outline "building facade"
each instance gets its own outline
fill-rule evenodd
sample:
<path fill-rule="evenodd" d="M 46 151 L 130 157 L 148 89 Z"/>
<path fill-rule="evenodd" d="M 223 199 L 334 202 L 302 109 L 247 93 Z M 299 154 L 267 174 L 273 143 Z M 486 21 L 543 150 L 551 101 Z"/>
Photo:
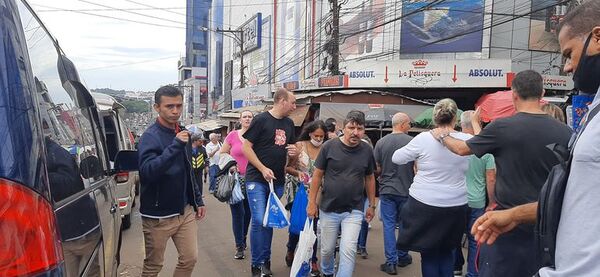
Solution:
<path fill-rule="evenodd" d="M 546 88 L 549 93 L 560 95 L 573 88 L 569 77 L 561 76 L 562 57 L 559 53 L 556 28 L 560 19 L 570 7 L 557 0 L 413 0 L 409 1 L 389 0 L 353 0 L 339 1 L 339 39 L 335 40 L 332 6 L 330 0 L 256 1 L 246 4 L 231 0 L 218 0 L 223 2 L 223 27 L 240 30 L 249 24 L 248 19 L 261 14 L 260 48 L 240 54 L 236 38 L 223 37 L 223 62 L 233 61 L 230 75 L 232 108 L 251 105 L 261 98 L 268 98 L 275 88 L 282 86 L 298 92 L 323 89 L 352 88 L 380 89 L 420 99 L 434 99 L 442 97 L 452 97 L 463 103 L 473 103 L 481 94 L 508 89 L 514 73 L 527 69 L 533 69 L 544 75 Z M 332 76 L 336 40 L 339 48 L 339 76 Z M 249 94 L 248 89 L 240 90 L 241 54 L 244 59 L 243 67 L 246 87 L 254 87 Z"/>

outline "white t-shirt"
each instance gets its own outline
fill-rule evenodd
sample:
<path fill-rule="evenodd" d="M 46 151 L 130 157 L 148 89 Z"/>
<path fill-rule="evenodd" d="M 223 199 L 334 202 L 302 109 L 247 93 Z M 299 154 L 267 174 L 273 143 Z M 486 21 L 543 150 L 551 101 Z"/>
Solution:
<path fill-rule="evenodd" d="M 468 168 L 468 156 L 460 156 L 453 153 L 436 140 L 430 132 L 423 132 L 417 136 L 404 147 L 395 151 L 392 157 L 392 161 L 396 164 L 400 165 L 415 161 L 417 172 L 413 182 L 409 190 L 409 195 L 421 202 L 431 206 L 442 207 L 458 206 L 467 204 L 466 177 L 466 172 Z M 453 137 L 462 140 L 467 140 L 473 136 L 459 132 L 449 134 Z"/>
<path fill-rule="evenodd" d="M 220 151 L 221 143 L 219 142 L 216 144 L 210 142 L 206 145 L 206 149 L 207 155 L 211 156 L 210 155 L 215 149 L 219 149 L 219 150 L 216 151 L 215 155 L 209 158 L 210 165 L 218 165 L 220 156 Z"/>

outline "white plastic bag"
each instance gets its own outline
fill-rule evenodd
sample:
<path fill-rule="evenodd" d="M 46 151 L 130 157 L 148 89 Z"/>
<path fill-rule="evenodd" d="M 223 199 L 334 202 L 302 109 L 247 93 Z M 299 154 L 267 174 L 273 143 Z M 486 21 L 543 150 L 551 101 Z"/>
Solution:
<path fill-rule="evenodd" d="M 263 227 L 280 228 L 284 228 L 290 225 L 289 218 L 288 214 L 283 205 L 275 193 L 272 181 L 269 182 L 270 192 L 267 203 L 265 213 L 263 220 Z"/>
<path fill-rule="evenodd" d="M 290 273 L 290 277 L 306 277 L 310 272 L 310 260 L 312 256 L 313 250 L 313 246 L 317 238 L 316 234 L 314 233 L 313 226 L 313 219 L 307 218 L 305 222 L 304 229 L 300 233 L 298 245 L 296 251 Z"/>
<path fill-rule="evenodd" d="M 230 204 L 236 204 L 240 202 L 245 199 L 245 197 L 243 193 L 241 188 L 240 179 L 238 173 L 234 174 L 235 179 L 235 183 L 232 192 L 230 200 L 227 202 Z"/>

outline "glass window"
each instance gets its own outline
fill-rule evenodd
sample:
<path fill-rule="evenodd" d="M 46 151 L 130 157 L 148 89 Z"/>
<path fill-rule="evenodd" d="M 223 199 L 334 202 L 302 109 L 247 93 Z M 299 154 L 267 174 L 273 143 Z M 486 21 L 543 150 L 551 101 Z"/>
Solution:
<path fill-rule="evenodd" d="M 54 201 L 58 202 L 82 190 L 89 185 L 105 171 L 106 166 L 103 149 L 99 149 L 97 127 L 90 118 L 94 118 L 91 110 L 79 108 L 76 104 L 74 93 L 66 90 L 63 86 L 59 76 L 58 67 L 58 60 L 59 56 L 52 39 L 24 5 L 20 4 L 19 9 L 27 45 L 37 93 L 37 102 L 48 159 L 48 173 L 50 177 L 50 190 Z M 60 182 L 61 178 L 68 178 L 71 182 Z"/>

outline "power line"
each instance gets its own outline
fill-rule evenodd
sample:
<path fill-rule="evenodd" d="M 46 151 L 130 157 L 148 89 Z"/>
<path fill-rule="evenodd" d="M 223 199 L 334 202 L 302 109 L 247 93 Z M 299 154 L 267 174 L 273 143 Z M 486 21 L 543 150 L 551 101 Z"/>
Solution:
<path fill-rule="evenodd" d="M 165 57 L 154 59 L 147 60 L 135 62 L 126 63 L 113 65 L 104 66 L 79 70 L 79 71 L 83 72 L 84 71 L 90 71 L 104 69 L 110 68 L 121 67 L 126 66 L 139 64 L 152 62 L 169 59 L 177 58 L 180 56 L 168 56 L 170 57 Z"/>
<path fill-rule="evenodd" d="M 96 14 L 92 13 L 75 10 L 67 9 L 62 9 L 63 11 L 76 13 L 93 16 L 104 18 L 112 19 L 122 21 L 135 23 L 153 26 L 160 27 L 172 28 L 177 29 L 185 29 L 185 27 L 176 26 L 159 24 L 154 23 L 135 20 L 116 17 L 105 15 Z M 38 6 L 45 8 L 53 9 L 57 9 L 58 8 L 37 4 L 35 5 Z"/>
<path fill-rule="evenodd" d="M 133 11 L 123 9 L 101 4 L 86 0 L 79 0 L 79 1 L 93 5 L 102 7 L 107 8 L 113 8 L 119 11 L 120 11 L 141 16 L 160 20 L 175 23 L 181 24 L 185 25 L 186 23 L 184 22 L 176 21 L 164 18 L 149 15 Z"/>

